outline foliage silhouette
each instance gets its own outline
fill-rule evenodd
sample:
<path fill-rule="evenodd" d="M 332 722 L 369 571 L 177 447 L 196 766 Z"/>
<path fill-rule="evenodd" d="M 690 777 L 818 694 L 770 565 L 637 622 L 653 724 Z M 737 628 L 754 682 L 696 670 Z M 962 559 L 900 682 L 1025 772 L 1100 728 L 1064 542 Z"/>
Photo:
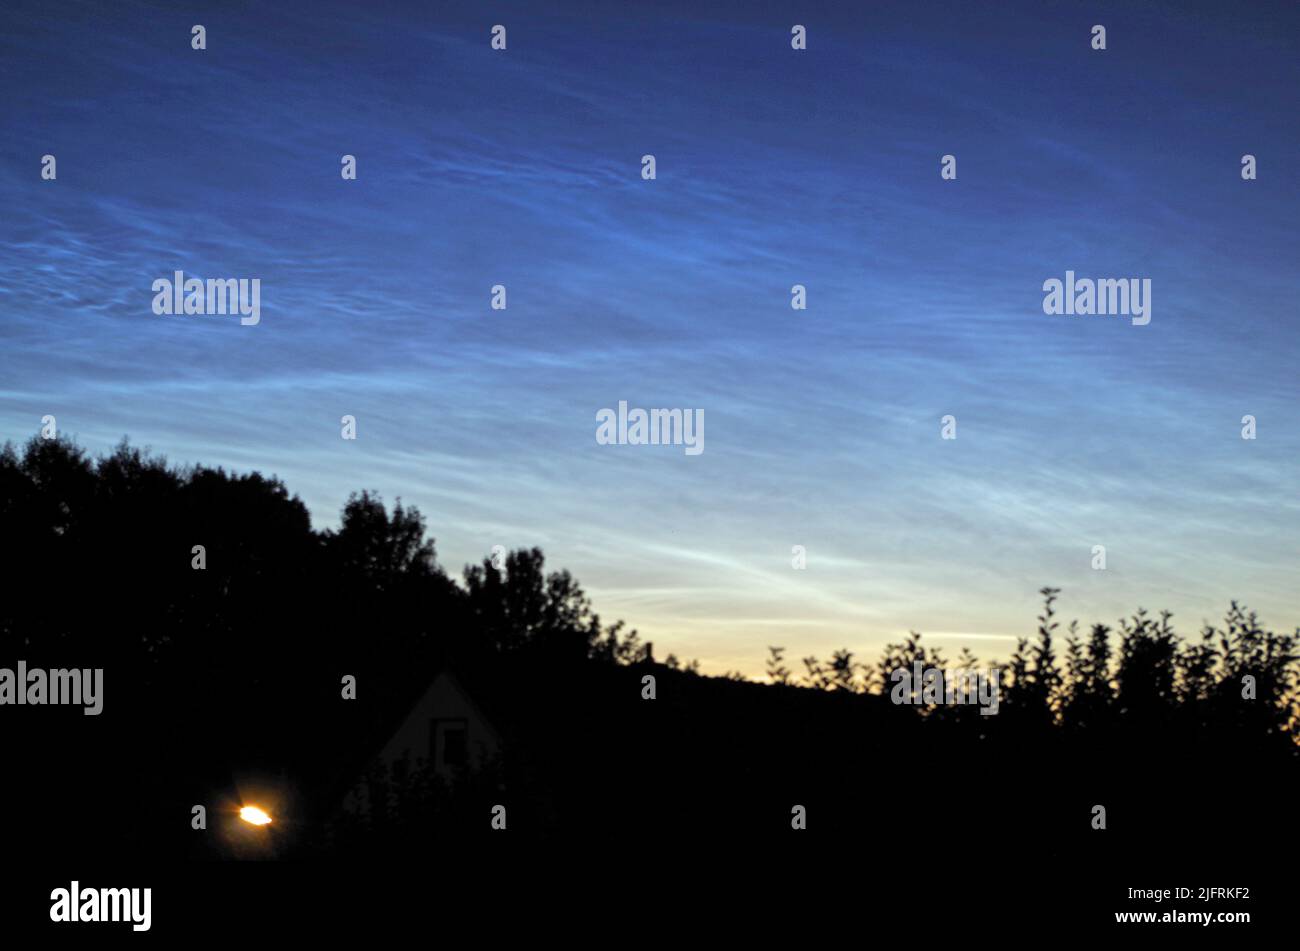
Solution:
<path fill-rule="evenodd" d="M 1048 860 L 1114 862 L 1157 841 L 1174 850 L 1294 834 L 1287 794 L 1297 782 L 1297 637 L 1271 632 L 1239 604 L 1191 645 L 1177 638 L 1167 613 L 1090 626 L 1086 641 L 1071 623 L 1061 656 L 1056 588 L 1046 588 L 1035 639 L 1022 639 L 1005 665 L 1000 713 L 983 717 L 977 707 L 890 703 L 890 671 L 949 664 L 915 632 L 867 668 L 845 647 L 826 662 L 808 656 L 800 678 L 784 665 L 784 648 L 769 648 L 768 684 L 699 674 L 698 663 L 658 662 L 633 630 L 604 622 L 568 571 L 547 571 L 540 549 L 509 551 L 502 565 L 467 565 L 459 582 L 443 571 L 419 511 L 363 491 L 348 498 L 338 530 L 313 531 L 305 506 L 278 479 L 195 466 L 179 468 L 125 443 L 96 461 L 68 440 L 35 440 L 0 452 L 0 568 L 11 596 L 0 600 L 0 666 L 105 668 L 105 714 L 17 706 L 4 709 L 7 754 L 30 780 L 3 793 L 11 809 L 34 797 L 57 822 L 15 830 L 14 839 L 87 856 L 120 850 L 157 857 L 228 858 L 222 839 L 189 829 L 192 804 L 223 815 L 254 775 L 293 795 L 275 857 L 418 856 L 427 845 L 489 836 L 488 808 L 508 801 L 512 835 L 599 840 L 615 835 L 767 841 L 788 831 L 791 805 L 805 804 L 816 827 L 869 841 L 883 830 L 931 829 L 942 820 L 991 832 L 990 859 L 1024 870 Z M 434 673 L 454 668 L 503 736 L 501 759 L 448 785 L 417 760 L 395 773 L 377 767 L 372 755 Z M 366 818 L 340 812 L 341 791 L 364 776 L 382 805 Z M 1115 834 L 1099 841 L 1088 822 L 1093 803 L 1106 803 Z M 344 674 L 357 677 L 357 699 L 339 696 Z M 657 679 L 656 700 L 642 700 L 643 676 Z M 965 650 L 954 666 L 975 670 L 980 662 Z M 192 568 L 196 544 L 205 548 L 206 568 Z M 1242 696 L 1245 677 L 1255 678 L 1254 699 Z"/>

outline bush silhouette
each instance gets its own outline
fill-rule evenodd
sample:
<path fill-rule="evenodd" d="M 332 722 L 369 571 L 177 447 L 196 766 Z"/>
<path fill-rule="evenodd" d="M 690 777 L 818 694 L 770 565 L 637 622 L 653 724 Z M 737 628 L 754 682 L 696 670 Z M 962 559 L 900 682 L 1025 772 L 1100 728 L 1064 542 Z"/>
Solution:
<path fill-rule="evenodd" d="M 999 714 L 985 717 L 973 706 L 890 703 L 891 671 L 950 665 L 915 632 L 868 668 L 847 647 L 792 673 L 780 648 L 770 648 L 767 683 L 700 675 L 697 663 L 656 662 L 651 648 L 620 623 L 605 624 L 568 571 L 547 571 L 540 549 L 512 550 L 499 569 L 486 559 L 455 580 L 442 569 L 419 510 L 363 491 L 348 498 L 338 530 L 313 531 L 305 506 L 277 479 L 194 466 L 179 468 L 124 443 L 97 461 L 67 440 L 36 440 L 0 451 L 0 567 L 13 595 L 0 601 L 0 657 L 42 668 L 105 668 L 105 713 L 96 719 L 76 711 L 8 708 L 9 755 L 32 780 L 3 794 L 12 809 L 34 796 L 57 821 L 14 831 L 14 838 L 83 854 L 229 858 L 217 837 L 190 833 L 190 807 L 236 801 L 243 775 L 270 776 L 294 794 L 278 857 L 417 856 L 428 843 L 458 841 L 487 829 L 488 806 L 508 796 L 512 834 L 603 841 L 614 835 L 763 842 L 788 830 L 792 804 L 807 805 L 810 829 L 835 830 L 828 842 L 873 841 L 889 830 L 925 830 L 944 822 L 987 831 L 989 860 L 1027 871 L 1046 861 L 1116 860 L 1155 841 L 1190 851 L 1256 834 L 1268 840 L 1294 831 L 1284 797 L 1297 781 L 1296 636 L 1273 633 L 1237 603 L 1192 644 L 1175 635 L 1170 615 L 1139 612 L 1116 627 L 1070 625 L 1062 641 L 1054 588 L 1046 588 L 1036 631 L 1006 660 Z M 503 737 L 500 760 L 449 785 L 413 761 L 396 775 L 375 770 L 375 746 L 439 669 L 461 673 Z M 341 792 L 364 775 L 384 806 L 362 819 L 339 814 Z M 1106 803 L 1115 834 L 1100 846 L 1087 823 L 1093 803 Z M 342 676 L 357 677 L 357 700 L 340 700 Z M 657 678 L 656 700 L 642 700 L 642 677 Z M 980 662 L 965 650 L 953 666 L 976 671 Z M 192 568 L 195 545 L 203 545 L 206 568 Z"/>

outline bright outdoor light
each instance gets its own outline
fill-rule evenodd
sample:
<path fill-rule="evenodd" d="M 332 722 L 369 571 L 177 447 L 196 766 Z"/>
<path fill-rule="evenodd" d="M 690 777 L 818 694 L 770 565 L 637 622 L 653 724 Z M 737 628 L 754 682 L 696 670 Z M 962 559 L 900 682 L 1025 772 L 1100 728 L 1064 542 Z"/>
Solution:
<path fill-rule="evenodd" d="M 259 808 L 252 806 L 246 806 L 240 809 L 240 817 L 245 821 L 251 824 L 259 826 L 269 824 L 273 821 L 266 812 Z"/>

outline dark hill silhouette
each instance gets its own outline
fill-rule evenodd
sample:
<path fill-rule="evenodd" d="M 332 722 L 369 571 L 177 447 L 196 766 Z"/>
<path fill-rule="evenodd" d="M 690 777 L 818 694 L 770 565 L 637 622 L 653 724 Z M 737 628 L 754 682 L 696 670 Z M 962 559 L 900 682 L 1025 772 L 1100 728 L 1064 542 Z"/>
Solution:
<path fill-rule="evenodd" d="M 1113 632 L 1102 625 L 1061 635 L 1051 588 L 1037 630 L 1006 663 L 1001 711 L 985 718 L 976 707 L 896 705 L 889 700 L 889 671 L 914 664 L 950 666 L 916 634 L 867 668 L 845 649 L 826 662 L 808 657 L 799 676 L 774 652 L 769 685 L 702 675 L 674 658 L 660 664 L 635 633 L 604 623 L 568 572 L 546 572 L 540 550 L 514 551 L 501 572 L 488 563 L 467 567 L 459 584 L 441 569 L 420 512 L 361 492 L 347 501 L 339 530 L 313 531 L 304 505 L 277 480 L 201 467 L 177 468 L 127 445 L 95 461 L 70 442 L 36 440 L 0 453 L 0 666 L 105 668 L 105 713 L 85 718 L 79 709 L 10 707 L 0 710 L 9 762 L 22 763 L 27 782 L 5 786 L 6 807 L 37 801 L 49 821 L 15 829 L 9 840 L 91 857 L 106 850 L 165 859 L 247 857 L 217 835 L 190 830 L 190 807 L 234 808 L 250 775 L 284 792 L 273 858 L 418 857 L 460 840 L 486 841 L 492 804 L 507 804 L 512 835 L 556 841 L 724 842 L 801 849 L 790 824 L 793 805 L 808 808 L 808 835 L 834 854 L 872 853 L 888 864 L 892 842 L 953 875 L 971 874 L 984 863 L 1023 870 L 1131 862 L 1158 846 L 1166 855 L 1231 855 L 1242 843 L 1283 841 L 1295 833 L 1297 637 L 1263 630 L 1255 616 L 1233 603 L 1224 624 L 1188 644 L 1174 635 L 1170 618 L 1140 612 Z M 372 815 L 351 817 L 339 811 L 340 788 L 437 671 L 460 671 L 503 735 L 503 756 L 448 787 L 413 762 L 404 776 L 371 777 L 384 794 Z M 339 696 L 344 674 L 358 678 L 357 700 Z M 1090 827 L 1096 804 L 1107 807 L 1107 831 Z M 195 544 L 206 547 L 206 569 L 192 568 Z M 646 675 L 656 679 L 656 699 L 641 699 Z M 1256 678 L 1256 698 L 1241 696 L 1245 675 Z M 951 666 L 977 667 L 968 653 Z"/>

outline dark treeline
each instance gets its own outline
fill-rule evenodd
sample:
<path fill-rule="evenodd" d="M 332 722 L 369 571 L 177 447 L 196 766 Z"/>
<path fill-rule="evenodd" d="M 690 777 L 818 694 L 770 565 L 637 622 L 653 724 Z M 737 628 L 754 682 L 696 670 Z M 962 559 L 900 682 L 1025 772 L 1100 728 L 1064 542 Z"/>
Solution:
<path fill-rule="evenodd" d="M 0 707 L 6 761 L 23 781 L 5 784 L 5 806 L 37 802 L 47 822 L 17 831 L 41 848 L 124 849 L 148 856 L 219 857 L 232 854 L 220 837 L 190 830 L 191 805 L 229 810 L 248 781 L 284 790 L 281 856 L 422 854 L 431 842 L 486 837 L 491 804 L 508 804 L 511 835 L 577 839 L 702 836 L 761 843 L 790 836 L 791 808 L 803 804 L 819 843 L 889 851 L 891 837 L 963 835 L 962 855 L 1014 863 L 1054 852 L 1084 862 L 1138 855 L 1153 842 L 1196 852 L 1294 832 L 1296 638 L 1271 632 L 1234 603 L 1223 625 L 1183 642 L 1166 615 L 1061 631 L 1051 588 L 1037 629 L 1004 664 L 999 714 L 984 717 L 977 706 L 894 705 L 889 674 L 899 667 L 979 667 L 967 652 L 951 663 L 914 635 L 867 668 L 845 650 L 790 671 L 780 648 L 771 653 L 768 684 L 699 675 L 697 666 L 656 660 L 635 633 L 602 621 L 568 572 L 546 572 L 540 550 L 514 550 L 500 571 L 486 560 L 453 579 L 440 566 L 420 512 L 361 492 L 347 501 L 338 530 L 313 531 L 305 506 L 277 480 L 201 467 L 178 468 L 127 445 L 95 460 L 67 440 L 36 440 L 0 453 L 0 667 L 105 668 L 104 714 L 91 718 L 72 708 Z M 371 761 L 375 740 L 441 668 L 456 670 L 503 736 L 503 756 L 449 787 L 417 761 L 397 775 L 369 774 L 376 809 L 364 818 L 339 811 L 340 793 Z M 936 868 L 954 868 L 938 840 L 930 854 Z M 1092 830 L 1092 808 L 1106 806 L 1107 831 Z M 357 699 L 340 698 L 344 675 L 357 678 Z M 656 699 L 641 699 L 646 675 L 656 678 Z M 204 570 L 194 569 L 195 546 L 203 546 Z"/>
<path fill-rule="evenodd" d="M 1022 731 L 1055 729 L 1067 734 L 1104 733 L 1118 729 L 1147 728 L 1226 732 L 1264 738 L 1284 750 L 1297 740 L 1297 670 L 1300 660 L 1298 634 L 1277 634 L 1262 627 L 1256 615 L 1233 601 L 1221 626 L 1205 625 L 1194 643 L 1177 636 L 1168 611 L 1153 619 L 1144 609 L 1119 622 L 1117 631 L 1097 622 L 1084 637 L 1073 621 L 1062 639 L 1056 606 L 1059 589 L 1043 588 L 1044 606 L 1034 638 L 1020 638 L 1009 660 L 984 665 L 1002 673 L 997 727 Z M 892 671 L 920 667 L 969 672 L 986 669 L 967 648 L 955 660 L 921 644 L 922 635 L 914 632 L 901 644 L 890 644 L 874 668 L 855 662 L 853 652 L 841 648 L 826 663 L 814 656 L 805 658 L 800 676 L 785 666 L 784 648 L 770 647 L 766 673 L 773 684 L 798 684 L 823 690 L 893 693 Z M 979 713 L 968 706 L 915 702 L 919 714 L 945 722 L 969 720 Z"/>

